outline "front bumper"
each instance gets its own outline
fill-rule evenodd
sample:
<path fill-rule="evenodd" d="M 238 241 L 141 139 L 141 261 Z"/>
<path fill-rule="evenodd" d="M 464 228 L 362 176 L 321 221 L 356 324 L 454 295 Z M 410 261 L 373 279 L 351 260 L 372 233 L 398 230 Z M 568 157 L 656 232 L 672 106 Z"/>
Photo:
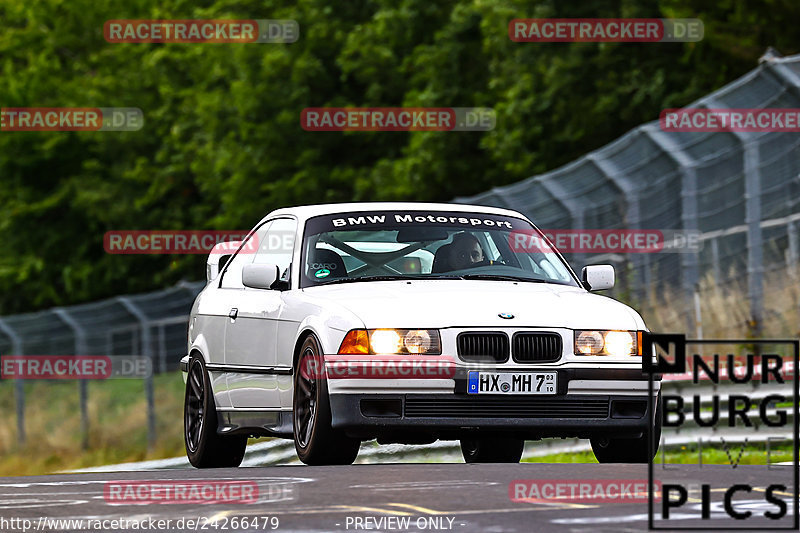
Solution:
<path fill-rule="evenodd" d="M 548 437 L 572 437 L 587 438 L 596 436 L 636 437 L 644 434 L 650 424 L 647 396 L 622 395 L 574 394 L 547 396 L 527 396 L 489 395 L 478 397 L 471 394 L 338 394 L 330 396 L 333 427 L 360 438 L 375 438 L 389 442 L 404 442 L 426 437 L 433 439 L 455 439 L 477 432 L 500 434 L 528 439 Z"/>

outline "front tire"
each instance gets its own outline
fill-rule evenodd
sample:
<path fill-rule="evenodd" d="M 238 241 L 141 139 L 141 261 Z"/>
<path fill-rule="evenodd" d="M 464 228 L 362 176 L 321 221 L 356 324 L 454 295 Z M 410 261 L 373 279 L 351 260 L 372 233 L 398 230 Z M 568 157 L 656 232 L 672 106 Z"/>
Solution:
<path fill-rule="evenodd" d="M 348 437 L 341 432 L 332 429 L 332 419 L 327 382 L 323 366 L 319 365 L 317 372 L 310 372 L 306 363 L 310 361 L 322 362 L 322 350 L 314 335 L 309 335 L 302 344 L 295 373 L 293 403 L 293 433 L 296 452 L 301 461 L 307 465 L 348 465 L 353 463 L 357 456 L 360 446 L 360 440 Z"/>
<path fill-rule="evenodd" d="M 237 467 L 241 464 L 246 450 L 247 436 L 233 435 L 221 435 L 217 433 L 218 426 L 217 413 L 209 377 L 201 358 L 193 356 L 189 363 L 185 395 L 184 418 L 184 439 L 188 459 L 195 468 Z"/>
<path fill-rule="evenodd" d="M 648 451 L 648 436 L 646 432 L 637 438 L 618 438 L 594 437 L 590 439 L 593 452 L 599 463 L 649 463 L 656 455 L 661 437 L 662 421 L 662 404 L 661 395 L 659 394 L 656 405 L 655 419 L 653 429 L 653 449 Z"/>
<path fill-rule="evenodd" d="M 462 454 L 466 463 L 519 463 L 523 453 L 524 445 L 524 440 L 513 438 L 498 438 L 464 438 L 460 440 Z"/>

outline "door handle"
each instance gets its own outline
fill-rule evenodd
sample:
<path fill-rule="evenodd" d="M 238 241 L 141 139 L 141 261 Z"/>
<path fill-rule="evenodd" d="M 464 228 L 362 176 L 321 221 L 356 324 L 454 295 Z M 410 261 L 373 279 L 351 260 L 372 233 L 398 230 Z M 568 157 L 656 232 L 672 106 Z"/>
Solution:
<path fill-rule="evenodd" d="M 238 308 L 232 308 L 229 313 L 229 315 L 228 315 L 231 320 L 235 320 L 237 318 L 238 314 Z"/>

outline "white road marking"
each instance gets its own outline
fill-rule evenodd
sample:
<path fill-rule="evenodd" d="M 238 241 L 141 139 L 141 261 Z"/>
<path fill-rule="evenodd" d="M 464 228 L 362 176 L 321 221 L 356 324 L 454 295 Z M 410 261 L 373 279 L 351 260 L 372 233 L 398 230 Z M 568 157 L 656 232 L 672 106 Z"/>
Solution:
<path fill-rule="evenodd" d="M 458 481 L 460 480 L 445 480 L 443 481 L 430 481 L 408 482 L 351 485 L 349 488 L 353 489 L 358 488 L 365 488 L 377 491 L 412 490 L 426 490 L 430 489 L 439 490 L 444 487 L 451 488 L 449 487 L 472 486 L 476 485 L 483 486 L 499 485 L 499 482 Z"/>
<path fill-rule="evenodd" d="M 34 499 L 12 500 L 0 500 L 0 509 L 21 509 L 47 507 L 57 507 L 62 506 L 83 504 L 88 503 L 88 500 L 53 500 L 48 498 L 46 499 Z"/>

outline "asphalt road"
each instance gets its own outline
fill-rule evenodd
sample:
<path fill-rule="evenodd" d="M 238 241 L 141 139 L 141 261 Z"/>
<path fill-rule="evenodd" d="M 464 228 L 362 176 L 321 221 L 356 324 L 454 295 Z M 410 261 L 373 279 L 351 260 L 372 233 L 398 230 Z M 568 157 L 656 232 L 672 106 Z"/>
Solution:
<path fill-rule="evenodd" d="M 527 463 L 516 465 L 413 464 L 358 465 L 338 467 L 283 466 L 212 470 L 181 469 L 116 473 L 56 475 L 0 479 L 0 531 L 111 531 L 123 529 L 109 520 L 137 520 L 141 531 L 279 531 L 283 532 L 400 531 L 510 532 L 522 533 L 560 531 L 592 533 L 642 531 L 648 528 L 648 505 L 644 502 L 589 503 L 563 500 L 531 499 L 527 501 L 512 501 L 508 486 L 516 480 L 647 480 L 647 465 L 549 464 Z M 793 479 L 793 466 L 770 470 L 761 466 L 723 466 L 679 467 L 668 472 L 656 470 L 656 478 L 684 481 L 711 481 L 710 520 L 699 521 L 701 501 L 693 498 L 673 514 L 671 522 L 657 521 L 656 525 L 663 528 L 708 527 L 724 531 L 744 523 L 731 521 L 721 504 L 725 489 L 736 483 L 753 485 L 754 491 L 736 497 L 736 510 L 751 509 L 759 518 L 747 524 L 771 527 L 793 525 L 793 484 L 782 497 L 788 504 L 788 518 L 777 523 L 760 517 L 764 511 L 776 510 L 776 506 L 764 501 L 767 485 Z M 187 504 L 181 503 L 118 504 L 113 501 L 121 479 L 163 483 L 172 480 L 192 480 L 217 483 L 233 479 L 258 488 L 258 503 Z M 56 519 L 84 520 L 83 525 L 53 524 Z"/>

